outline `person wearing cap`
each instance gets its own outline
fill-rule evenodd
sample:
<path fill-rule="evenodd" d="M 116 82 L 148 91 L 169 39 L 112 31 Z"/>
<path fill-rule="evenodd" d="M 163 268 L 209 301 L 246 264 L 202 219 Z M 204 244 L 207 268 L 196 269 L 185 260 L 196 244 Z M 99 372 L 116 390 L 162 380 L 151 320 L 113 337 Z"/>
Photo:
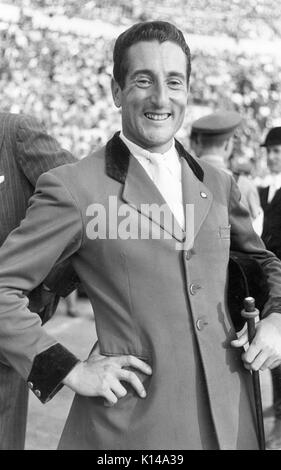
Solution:
<path fill-rule="evenodd" d="M 149 21 L 133 25 L 118 37 L 114 45 L 112 89 L 114 104 L 121 109 L 122 130 L 114 135 L 104 147 L 74 164 L 52 170 L 41 177 L 27 216 L 19 228 L 8 239 L 0 251 L 0 349 L 29 384 L 37 397 L 45 404 L 65 385 L 77 392 L 59 443 L 59 449 L 129 450 L 134 449 L 198 449 L 258 449 L 258 443 L 250 391 L 251 375 L 248 369 L 257 370 L 281 364 L 281 262 L 267 251 L 252 227 L 248 212 L 240 202 L 238 188 L 231 176 L 190 155 L 175 137 L 183 122 L 188 100 L 190 69 L 190 51 L 182 32 L 169 22 Z M 70 259 L 94 308 L 98 343 L 83 361 L 46 332 L 28 309 L 23 292 L 36 285 L 55 260 Z M 230 245 L 254 256 L 270 278 L 271 294 L 263 312 L 266 317 L 258 325 L 254 343 L 245 353 L 243 348 L 247 343 L 247 333 L 237 339 L 227 304 L 228 266 Z M 24 342 L 18 347 L 19 337 Z"/>
<path fill-rule="evenodd" d="M 281 260 L 281 126 L 271 128 L 267 134 L 264 141 L 260 146 L 266 148 L 267 160 L 267 165 L 271 176 L 271 180 L 268 186 L 259 188 L 260 198 L 264 213 L 264 221 L 262 234 L 262 238 L 268 250 L 272 251 Z M 273 428 L 267 442 L 268 448 L 273 449 L 281 449 L 281 367 L 279 366 L 271 371 L 273 391 L 273 406 L 275 419 Z"/>
<path fill-rule="evenodd" d="M 241 123 L 242 119 L 238 113 L 230 111 L 218 111 L 209 114 L 198 119 L 192 123 L 191 136 L 191 142 L 195 151 L 196 155 L 217 168 L 223 170 L 228 171 L 228 161 L 233 149 L 233 136 L 236 129 Z"/>
<path fill-rule="evenodd" d="M 200 118 L 193 122 L 192 126 L 190 139 L 191 143 L 191 147 L 199 158 L 221 170 L 225 171 L 233 175 L 235 178 L 241 193 L 241 201 L 249 211 L 254 228 L 260 236 L 261 230 L 263 218 L 263 212 L 260 203 L 258 191 L 255 185 L 249 178 L 244 175 L 237 175 L 231 170 L 230 160 L 233 150 L 234 136 L 236 129 L 240 126 L 242 119 L 239 113 L 232 111 L 221 110 L 209 114 Z"/>

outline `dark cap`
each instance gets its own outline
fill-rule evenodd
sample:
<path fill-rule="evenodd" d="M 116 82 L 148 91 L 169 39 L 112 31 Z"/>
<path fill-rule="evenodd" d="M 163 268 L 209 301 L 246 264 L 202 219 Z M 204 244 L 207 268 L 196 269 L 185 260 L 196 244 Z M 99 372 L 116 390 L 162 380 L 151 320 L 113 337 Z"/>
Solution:
<path fill-rule="evenodd" d="M 218 111 L 204 116 L 193 122 L 192 127 L 192 131 L 196 133 L 212 135 L 230 134 L 231 135 L 234 131 L 240 124 L 243 118 L 236 112 L 228 111 Z"/>
<path fill-rule="evenodd" d="M 277 127 L 275 127 L 269 130 L 268 134 L 267 135 L 263 144 L 261 144 L 261 147 L 264 147 L 277 145 L 281 145 L 281 126 Z"/>

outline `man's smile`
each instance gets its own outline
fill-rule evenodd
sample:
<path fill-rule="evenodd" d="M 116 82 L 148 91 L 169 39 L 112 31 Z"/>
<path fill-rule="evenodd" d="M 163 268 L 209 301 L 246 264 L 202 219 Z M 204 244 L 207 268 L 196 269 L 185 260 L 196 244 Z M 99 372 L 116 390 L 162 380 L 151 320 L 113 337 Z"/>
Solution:
<path fill-rule="evenodd" d="M 168 119 L 171 115 L 170 113 L 164 113 L 158 114 L 160 113 L 154 113 L 146 112 L 145 114 L 144 112 L 145 117 L 151 120 L 156 121 L 163 121 Z"/>

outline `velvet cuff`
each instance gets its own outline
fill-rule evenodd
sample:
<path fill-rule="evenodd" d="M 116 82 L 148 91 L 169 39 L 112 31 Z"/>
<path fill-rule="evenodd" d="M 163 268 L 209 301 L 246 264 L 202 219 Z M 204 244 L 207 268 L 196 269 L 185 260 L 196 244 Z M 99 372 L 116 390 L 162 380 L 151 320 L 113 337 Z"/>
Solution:
<path fill-rule="evenodd" d="M 40 400 L 43 404 L 47 402 L 63 387 L 62 381 L 79 361 L 80 360 L 59 343 L 57 343 L 35 357 L 31 371 L 27 380 L 29 387 Z"/>

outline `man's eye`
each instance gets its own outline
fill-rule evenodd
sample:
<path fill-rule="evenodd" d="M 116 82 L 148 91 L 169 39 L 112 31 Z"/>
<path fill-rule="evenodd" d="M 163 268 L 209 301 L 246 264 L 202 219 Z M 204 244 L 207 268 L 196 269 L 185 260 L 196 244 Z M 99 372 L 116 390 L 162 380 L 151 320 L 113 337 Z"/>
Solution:
<path fill-rule="evenodd" d="M 168 86 L 173 89 L 176 89 L 181 88 L 183 84 L 181 80 L 176 79 L 172 79 L 168 81 Z"/>
<path fill-rule="evenodd" d="M 149 87 L 151 84 L 152 83 L 150 79 L 146 78 L 137 78 L 135 82 L 136 83 L 138 87 L 145 88 Z"/>

